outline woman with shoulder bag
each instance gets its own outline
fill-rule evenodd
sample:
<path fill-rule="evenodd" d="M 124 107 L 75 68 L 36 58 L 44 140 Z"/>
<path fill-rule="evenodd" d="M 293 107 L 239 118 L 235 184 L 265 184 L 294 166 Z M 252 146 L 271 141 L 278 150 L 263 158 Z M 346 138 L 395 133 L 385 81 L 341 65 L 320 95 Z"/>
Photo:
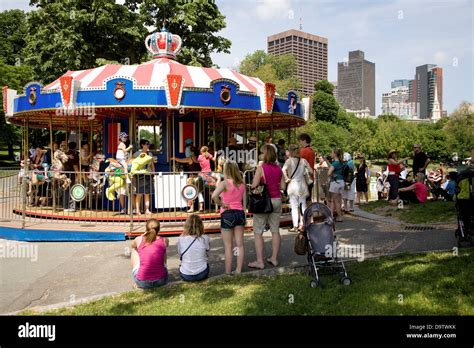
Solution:
<path fill-rule="evenodd" d="M 254 213 L 253 218 L 253 225 L 257 260 L 248 264 L 250 268 L 264 269 L 264 246 L 263 233 L 266 225 L 269 224 L 272 235 L 272 256 L 266 261 L 274 266 L 278 266 L 278 256 L 281 244 L 281 238 L 279 232 L 281 209 L 281 194 L 280 190 L 284 188 L 285 184 L 283 176 L 282 170 L 276 162 L 276 153 L 273 147 L 269 145 L 263 145 L 263 164 L 258 166 L 250 189 L 255 189 L 262 183 L 266 184 L 268 192 L 273 208 L 273 212 L 260 214 Z"/>
<path fill-rule="evenodd" d="M 304 158 L 300 158 L 298 148 L 296 145 L 289 145 L 289 154 L 290 158 L 287 159 L 283 167 L 283 173 L 287 187 L 287 191 L 291 207 L 293 227 L 288 231 L 292 232 L 296 232 L 303 229 L 303 215 L 306 208 L 306 199 L 309 195 L 308 185 L 306 184 L 305 173 L 309 168 L 309 163 Z"/>

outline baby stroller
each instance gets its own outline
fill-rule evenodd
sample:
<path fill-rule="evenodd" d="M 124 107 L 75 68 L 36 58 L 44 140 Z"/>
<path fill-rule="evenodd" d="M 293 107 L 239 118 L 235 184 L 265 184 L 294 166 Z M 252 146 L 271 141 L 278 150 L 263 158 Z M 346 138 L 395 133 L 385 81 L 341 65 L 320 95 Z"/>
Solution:
<path fill-rule="evenodd" d="M 474 244 L 474 221 L 473 217 L 474 209 L 473 180 L 474 174 L 474 168 L 470 167 L 459 173 L 456 178 L 456 191 L 455 195 L 456 199 L 456 206 L 458 227 L 455 233 L 455 236 L 458 242 L 458 246 L 461 247 L 461 242 L 469 242 L 472 247 Z"/>
<path fill-rule="evenodd" d="M 304 229 L 307 239 L 307 256 L 310 275 L 314 277 L 310 282 L 310 287 L 315 288 L 320 284 L 318 271 L 321 269 L 326 269 L 332 273 L 340 273 L 341 277 L 340 282 L 344 285 L 351 285 L 351 280 L 347 274 L 345 266 L 343 261 L 337 257 L 337 242 L 334 236 L 335 226 L 333 216 L 331 210 L 325 205 L 321 203 L 313 203 L 304 211 Z"/>

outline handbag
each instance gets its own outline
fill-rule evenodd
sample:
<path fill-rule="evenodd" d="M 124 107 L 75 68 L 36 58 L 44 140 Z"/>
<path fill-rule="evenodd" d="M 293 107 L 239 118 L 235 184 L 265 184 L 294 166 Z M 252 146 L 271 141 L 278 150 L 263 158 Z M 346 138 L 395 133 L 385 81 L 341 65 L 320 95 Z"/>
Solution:
<path fill-rule="evenodd" d="M 250 193 L 249 198 L 249 204 L 248 211 L 253 214 L 267 214 L 273 212 L 273 206 L 268 191 L 265 177 L 263 167 L 262 168 L 262 173 L 264 181 L 265 182 L 261 185 L 263 190 L 259 193 L 254 192 Z"/>
<path fill-rule="evenodd" d="M 295 238 L 294 252 L 299 255 L 306 255 L 308 250 L 307 243 L 307 238 L 306 233 L 303 232 L 299 232 Z"/>

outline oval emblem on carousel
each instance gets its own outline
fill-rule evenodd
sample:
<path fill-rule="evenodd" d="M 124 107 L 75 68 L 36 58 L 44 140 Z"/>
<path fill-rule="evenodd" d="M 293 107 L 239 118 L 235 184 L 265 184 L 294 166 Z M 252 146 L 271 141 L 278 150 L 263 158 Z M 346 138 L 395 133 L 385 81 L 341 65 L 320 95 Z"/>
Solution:
<path fill-rule="evenodd" d="M 231 97 L 230 88 L 228 85 L 221 86 L 220 99 L 226 106 L 231 100 Z"/>
<path fill-rule="evenodd" d="M 189 200 L 195 200 L 198 195 L 198 190 L 196 186 L 192 185 L 185 185 L 182 191 L 182 195 L 184 199 Z"/>
<path fill-rule="evenodd" d="M 71 199 L 75 201 L 75 202 L 79 202 L 83 200 L 86 196 L 86 190 L 84 186 L 80 184 L 75 184 L 77 185 L 72 186 L 70 193 L 71 197 Z"/>
<path fill-rule="evenodd" d="M 31 88 L 29 95 L 29 102 L 31 105 L 35 105 L 37 97 L 36 92 L 36 88 L 32 87 L 34 88 Z"/>
<path fill-rule="evenodd" d="M 116 86 L 113 92 L 115 98 L 119 101 L 120 101 L 125 97 L 126 93 L 125 86 L 124 88 L 125 83 L 123 82 L 116 82 L 115 84 Z"/>

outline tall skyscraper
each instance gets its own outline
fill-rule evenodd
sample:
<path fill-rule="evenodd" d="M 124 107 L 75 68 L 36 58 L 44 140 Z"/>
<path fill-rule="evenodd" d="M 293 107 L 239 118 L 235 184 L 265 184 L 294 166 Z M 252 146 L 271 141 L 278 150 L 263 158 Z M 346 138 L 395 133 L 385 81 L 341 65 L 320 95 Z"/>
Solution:
<path fill-rule="evenodd" d="M 323 37 L 292 29 L 287 31 L 272 35 L 267 38 L 267 45 L 268 53 L 272 55 L 292 54 L 296 57 L 297 65 L 297 76 L 302 85 L 301 92 L 307 96 L 313 94 L 315 81 L 323 80 L 327 80 L 328 76 L 328 39 Z"/>
<path fill-rule="evenodd" d="M 443 99 L 442 95 L 443 91 L 443 72 L 441 68 L 433 64 L 425 64 L 416 68 L 416 72 L 415 79 L 410 81 L 409 88 L 409 97 L 410 101 L 415 103 L 416 107 L 416 113 L 420 119 L 438 119 L 439 115 L 443 115 Z"/>
<path fill-rule="evenodd" d="M 363 51 L 358 50 L 349 52 L 349 57 L 348 61 L 338 63 L 338 101 L 345 109 L 356 110 L 362 110 L 368 107 L 371 115 L 375 115 L 375 63 L 365 60 Z"/>

